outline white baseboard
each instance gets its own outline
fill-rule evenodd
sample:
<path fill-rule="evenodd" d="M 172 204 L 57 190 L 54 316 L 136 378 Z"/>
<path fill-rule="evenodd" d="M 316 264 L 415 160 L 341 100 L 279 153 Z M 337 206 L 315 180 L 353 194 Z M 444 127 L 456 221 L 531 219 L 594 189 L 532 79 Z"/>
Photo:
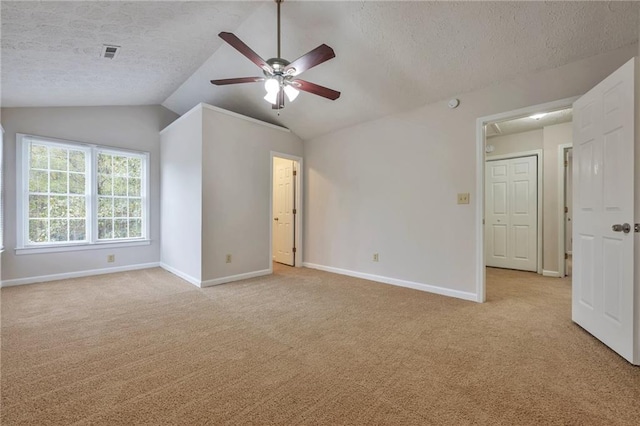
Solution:
<path fill-rule="evenodd" d="M 420 283 L 382 276 L 343 269 L 305 262 L 304 261 L 303 266 L 314 269 L 335 273 L 387 284 L 414 289 L 427 292 L 476 302 L 478 299 L 475 293 L 466 292 Z"/>
<path fill-rule="evenodd" d="M 153 262 L 151 263 L 139 264 L 124 266 L 106 268 L 80 271 L 75 272 L 54 274 L 23 278 L 6 280 L 2 281 L 0 287 L 6 287 L 31 284 L 67 279 L 91 276 L 136 270 L 153 268 L 160 266 L 159 262 Z"/>
<path fill-rule="evenodd" d="M 236 281 L 257 277 L 271 274 L 273 270 L 269 269 L 256 271 L 240 274 L 203 281 L 189 275 L 163 263 L 160 263 L 160 267 L 166 270 L 196 286 L 201 288 L 206 287 L 224 284 Z"/>
<path fill-rule="evenodd" d="M 262 270 L 230 276 L 203 281 L 201 284 L 201 287 L 206 287 L 224 284 L 236 281 L 248 279 L 272 274 L 272 269 L 266 269 Z"/>
<path fill-rule="evenodd" d="M 556 271 L 553 271 L 543 270 L 542 275 L 548 277 L 554 277 L 558 278 L 560 277 L 560 273 Z"/>
<path fill-rule="evenodd" d="M 177 276 L 194 285 L 198 287 L 201 287 L 201 280 L 200 280 L 185 273 L 168 265 L 164 263 L 160 262 L 159 266 L 163 269 Z"/>

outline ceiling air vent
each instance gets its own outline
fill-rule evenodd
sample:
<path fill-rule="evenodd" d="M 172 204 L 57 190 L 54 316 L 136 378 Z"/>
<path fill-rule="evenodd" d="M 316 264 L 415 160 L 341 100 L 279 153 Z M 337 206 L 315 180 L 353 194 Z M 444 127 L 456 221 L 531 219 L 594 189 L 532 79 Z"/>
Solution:
<path fill-rule="evenodd" d="M 115 59 L 118 54 L 120 50 L 120 46 L 110 45 L 103 45 L 101 53 L 101 57 L 103 58 L 110 59 Z"/>

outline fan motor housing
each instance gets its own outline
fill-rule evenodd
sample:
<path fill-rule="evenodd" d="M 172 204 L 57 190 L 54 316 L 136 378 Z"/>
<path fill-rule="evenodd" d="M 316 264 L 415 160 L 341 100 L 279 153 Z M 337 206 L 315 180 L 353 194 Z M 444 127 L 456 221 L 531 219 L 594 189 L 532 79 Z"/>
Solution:
<path fill-rule="evenodd" d="M 272 67 L 274 71 L 273 75 L 285 75 L 285 68 L 291 63 L 285 59 L 279 58 L 269 58 L 266 62 Z M 270 77 L 271 75 L 268 71 L 263 71 L 266 77 Z M 291 69 L 287 74 L 295 71 L 295 69 Z"/>

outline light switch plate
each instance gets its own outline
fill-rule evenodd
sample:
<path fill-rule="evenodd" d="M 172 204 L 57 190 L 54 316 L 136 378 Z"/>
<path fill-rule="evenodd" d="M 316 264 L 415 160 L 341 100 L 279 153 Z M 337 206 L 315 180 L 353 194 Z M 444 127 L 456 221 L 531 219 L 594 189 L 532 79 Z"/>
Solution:
<path fill-rule="evenodd" d="M 457 203 L 460 204 L 469 204 L 470 202 L 470 194 L 468 193 L 458 193 L 458 199 Z"/>

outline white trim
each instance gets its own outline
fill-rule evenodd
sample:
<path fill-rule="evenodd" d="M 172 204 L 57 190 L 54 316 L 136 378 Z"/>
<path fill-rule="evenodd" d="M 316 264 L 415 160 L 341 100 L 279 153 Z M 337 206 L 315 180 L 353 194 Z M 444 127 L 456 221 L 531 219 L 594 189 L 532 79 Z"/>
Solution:
<path fill-rule="evenodd" d="M 559 272 L 557 271 L 553 271 L 543 270 L 542 275 L 546 277 L 550 277 L 561 278 L 561 276 Z"/>
<path fill-rule="evenodd" d="M 566 261 L 565 256 L 566 244 L 566 228 L 564 207 L 566 207 L 565 201 L 566 177 L 566 172 L 564 164 L 565 158 L 565 150 L 573 147 L 573 143 L 567 143 L 558 145 L 558 170 L 557 189 L 558 221 L 558 239 L 557 243 L 558 249 L 558 270 L 561 278 L 566 275 Z"/>
<path fill-rule="evenodd" d="M 492 161 L 533 156 L 537 156 L 537 226 L 537 254 L 536 271 L 538 274 L 542 274 L 543 268 L 543 191 L 543 170 L 544 156 L 542 148 L 536 150 L 532 150 L 492 156 L 486 156 L 485 163 L 488 161 Z"/>
<path fill-rule="evenodd" d="M 273 215 L 273 178 L 273 166 L 275 157 L 291 160 L 297 162 L 297 172 L 295 184 L 296 191 L 294 204 L 296 209 L 294 243 L 296 248 L 296 252 L 294 256 L 294 263 L 296 267 L 303 267 L 303 227 L 302 229 L 303 218 L 303 158 L 298 156 L 274 151 L 270 151 L 270 173 L 269 218 L 270 222 L 269 227 L 269 257 L 271 263 L 274 259 L 273 248 L 273 224 L 274 220 Z M 269 267 L 272 271 L 272 266 Z"/>
<path fill-rule="evenodd" d="M 202 110 L 207 109 L 230 116 L 274 129 L 289 133 L 291 132 L 290 129 L 250 117 L 227 110 L 204 103 L 199 103 L 191 109 L 182 115 L 167 126 L 159 132 L 161 134 L 183 119 L 192 114 L 193 112 Z"/>
<path fill-rule="evenodd" d="M 185 273 L 164 263 L 160 262 L 159 267 L 173 274 L 198 287 L 201 285 L 201 280 L 200 280 Z"/>
<path fill-rule="evenodd" d="M 131 247 L 151 245 L 151 240 L 144 239 L 133 241 L 129 240 L 120 242 L 100 242 L 92 244 L 85 243 L 79 244 L 59 245 L 34 246 L 30 246 L 23 248 L 15 248 L 14 250 L 16 255 L 41 254 L 59 252 L 80 251 L 102 249 L 126 248 Z"/>
<path fill-rule="evenodd" d="M 306 262 L 302 265 L 308 268 L 344 275 L 373 281 L 422 291 L 461 299 L 471 301 L 477 301 L 478 299 L 476 294 L 420 283 L 382 276 L 343 269 Z"/>
<path fill-rule="evenodd" d="M 6 280 L 2 281 L 0 287 L 6 287 L 31 284 L 54 281 L 75 278 L 92 276 L 129 271 L 154 268 L 160 266 L 158 262 L 131 265 L 106 268 L 80 271 L 75 272 L 46 275 L 25 278 Z"/>
<path fill-rule="evenodd" d="M 206 287 L 219 285 L 233 282 L 253 278 L 272 274 L 272 269 L 266 269 L 257 271 L 219 278 L 203 281 L 201 282 L 200 287 Z"/>
<path fill-rule="evenodd" d="M 475 220 L 476 232 L 476 293 L 478 302 L 484 302 L 486 299 L 486 274 L 484 254 L 484 176 L 485 172 L 484 168 L 485 158 L 485 135 L 484 126 L 491 122 L 499 121 L 526 116 L 541 110 L 548 110 L 548 111 L 570 107 L 580 97 L 576 96 L 542 104 L 536 105 L 488 116 L 480 117 L 476 120 L 476 189 L 477 195 L 475 198 L 476 216 Z"/>

